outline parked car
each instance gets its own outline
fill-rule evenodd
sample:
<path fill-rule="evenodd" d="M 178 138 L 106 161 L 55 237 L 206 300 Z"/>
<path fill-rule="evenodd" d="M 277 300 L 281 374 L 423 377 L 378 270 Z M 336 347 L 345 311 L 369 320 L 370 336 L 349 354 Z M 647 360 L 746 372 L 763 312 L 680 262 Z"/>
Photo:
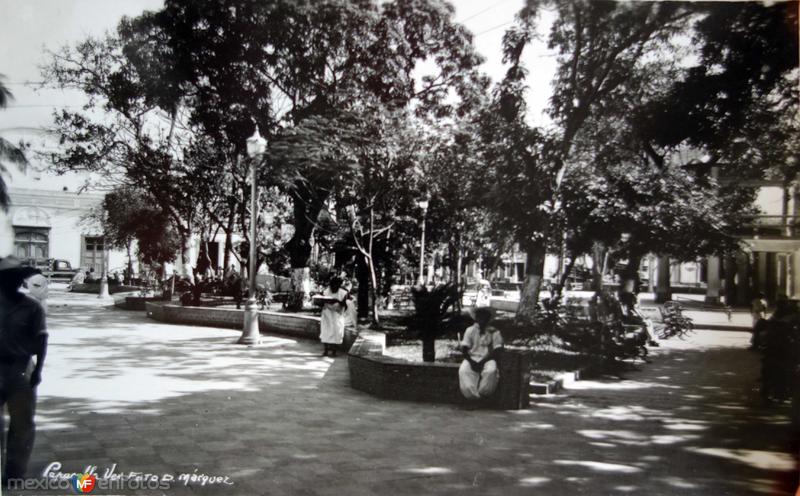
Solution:
<path fill-rule="evenodd" d="M 462 304 L 465 306 L 489 306 L 492 293 L 492 288 L 491 284 L 488 280 L 483 279 L 469 283 L 468 283 L 462 297 Z"/>
<path fill-rule="evenodd" d="M 517 282 L 498 282 L 496 281 L 492 283 L 492 295 L 501 297 L 506 298 L 514 298 L 519 299 L 521 292 L 522 284 Z"/>
<path fill-rule="evenodd" d="M 23 264 L 29 266 L 34 267 L 41 270 L 42 274 L 50 280 L 60 280 L 71 281 L 79 269 L 73 269 L 69 261 L 60 259 L 28 259 L 23 261 Z"/>

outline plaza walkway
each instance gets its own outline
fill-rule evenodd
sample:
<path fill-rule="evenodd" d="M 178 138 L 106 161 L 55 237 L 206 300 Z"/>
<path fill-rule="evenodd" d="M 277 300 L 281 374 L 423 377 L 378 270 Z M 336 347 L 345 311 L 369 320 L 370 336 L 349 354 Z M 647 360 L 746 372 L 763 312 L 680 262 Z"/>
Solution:
<path fill-rule="evenodd" d="M 59 301 L 56 294 L 50 314 L 51 346 L 40 392 L 37 439 L 30 474 L 38 476 L 51 462 L 61 462 L 63 472 L 78 472 L 95 465 L 99 474 L 113 465 L 115 471 L 227 476 L 234 485 L 177 484 L 168 491 L 141 491 L 137 494 L 303 495 L 552 494 L 742 495 L 749 494 L 794 494 L 798 468 L 785 408 L 762 409 L 756 395 L 757 356 L 746 350 L 748 335 L 740 332 L 699 331 L 686 341 L 668 342 L 653 354 L 653 363 L 615 378 L 579 382 L 559 395 L 535 399 L 530 409 L 516 412 L 468 410 L 455 406 L 382 401 L 349 388 L 346 358 L 320 358 L 317 343 L 267 336 L 259 348 L 235 346 L 235 331 L 158 324 L 142 314 L 103 307 L 87 297 Z"/>

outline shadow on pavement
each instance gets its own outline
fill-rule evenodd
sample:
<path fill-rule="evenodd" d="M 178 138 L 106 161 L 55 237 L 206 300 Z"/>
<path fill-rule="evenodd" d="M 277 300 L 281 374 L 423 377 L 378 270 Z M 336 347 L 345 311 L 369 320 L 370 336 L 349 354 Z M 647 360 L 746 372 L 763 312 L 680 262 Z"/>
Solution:
<path fill-rule="evenodd" d="M 61 461 L 65 471 L 79 471 L 92 464 L 101 468 L 116 463 L 119 471 L 150 471 L 156 473 L 200 472 L 230 476 L 235 486 L 191 489 L 212 494 L 598 494 L 709 495 L 792 494 L 797 484 L 797 440 L 787 419 L 787 406 L 762 406 L 757 393 L 758 357 L 745 350 L 746 334 L 702 331 L 683 342 L 666 343 L 641 370 L 626 372 L 621 379 L 604 378 L 578 382 L 563 394 L 536 398 L 530 409 L 519 411 L 469 411 L 456 406 L 385 401 L 350 389 L 346 359 L 320 359 L 318 343 L 268 336 L 260 348 L 234 346 L 235 331 L 156 324 L 136 314 L 72 309 L 51 316 L 53 344 L 39 403 L 38 420 L 40 431 L 30 472 L 39 474 L 51 461 Z"/>

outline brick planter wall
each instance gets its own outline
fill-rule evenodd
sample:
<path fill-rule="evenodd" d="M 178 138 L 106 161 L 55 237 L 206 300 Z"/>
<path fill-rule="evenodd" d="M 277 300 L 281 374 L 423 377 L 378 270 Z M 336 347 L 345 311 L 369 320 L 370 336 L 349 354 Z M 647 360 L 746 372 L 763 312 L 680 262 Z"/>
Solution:
<path fill-rule="evenodd" d="M 141 311 L 145 311 L 147 302 L 165 301 L 160 297 L 151 297 L 129 296 L 128 297 L 117 299 L 114 304 L 115 306 L 126 310 Z"/>
<path fill-rule="evenodd" d="M 407 401 L 440 402 L 464 404 L 468 401 L 461 395 L 459 388 L 458 371 L 460 364 L 450 363 L 434 363 L 412 362 L 385 356 L 385 334 L 363 331 L 350 350 L 348 361 L 352 388 L 384 398 Z M 497 391 L 491 401 L 494 406 L 504 409 L 520 409 L 529 406 L 530 353 L 516 350 L 504 350 L 499 362 L 501 380 Z"/>
<path fill-rule="evenodd" d="M 100 282 L 92 282 L 94 283 L 73 284 L 69 292 L 88 294 L 99 294 L 100 290 Z M 134 286 L 130 286 L 114 284 L 108 284 L 109 295 L 123 292 L 140 291 L 142 287 Z"/>
<path fill-rule="evenodd" d="M 175 324 L 241 329 L 244 321 L 244 310 L 208 307 L 197 307 L 157 302 L 146 302 L 147 317 L 163 322 Z M 320 332 L 320 318 L 315 316 L 277 312 L 267 311 L 259 311 L 259 328 L 261 332 L 278 334 L 307 339 L 318 340 Z M 351 328 L 345 328 L 343 347 L 347 351 L 357 338 L 357 331 Z"/>
<path fill-rule="evenodd" d="M 490 299 L 490 307 L 497 310 L 509 312 L 516 312 L 519 304 L 517 301 L 501 299 Z"/>

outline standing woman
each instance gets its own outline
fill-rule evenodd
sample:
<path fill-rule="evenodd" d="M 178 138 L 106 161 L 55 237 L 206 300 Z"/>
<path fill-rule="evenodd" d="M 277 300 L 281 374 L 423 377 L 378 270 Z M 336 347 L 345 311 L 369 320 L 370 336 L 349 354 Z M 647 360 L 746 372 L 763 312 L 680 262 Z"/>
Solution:
<path fill-rule="evenodd" d="M 324 302 L 321 317 L 321 328 L 320 339 L 324 346 L 323 356 L 336 356 L 338 346 L 342 343 L 344 334 L 347 291 L 342 288 L 342 279 L 338 277 L 332 277 L 329 283 L 329 286 L 323 294 Z"/>
<path fill-rule="evenodd" d="M 347 293 L 345 301 L 346 307 L 345 312 L 345 327 L 351 326 L 355 329 L 357 329 L 358 320 L 356 303 L 354 302 L 353 295 L 353 285 L 349 280 L 343 277 L 343 287 Z"/>

